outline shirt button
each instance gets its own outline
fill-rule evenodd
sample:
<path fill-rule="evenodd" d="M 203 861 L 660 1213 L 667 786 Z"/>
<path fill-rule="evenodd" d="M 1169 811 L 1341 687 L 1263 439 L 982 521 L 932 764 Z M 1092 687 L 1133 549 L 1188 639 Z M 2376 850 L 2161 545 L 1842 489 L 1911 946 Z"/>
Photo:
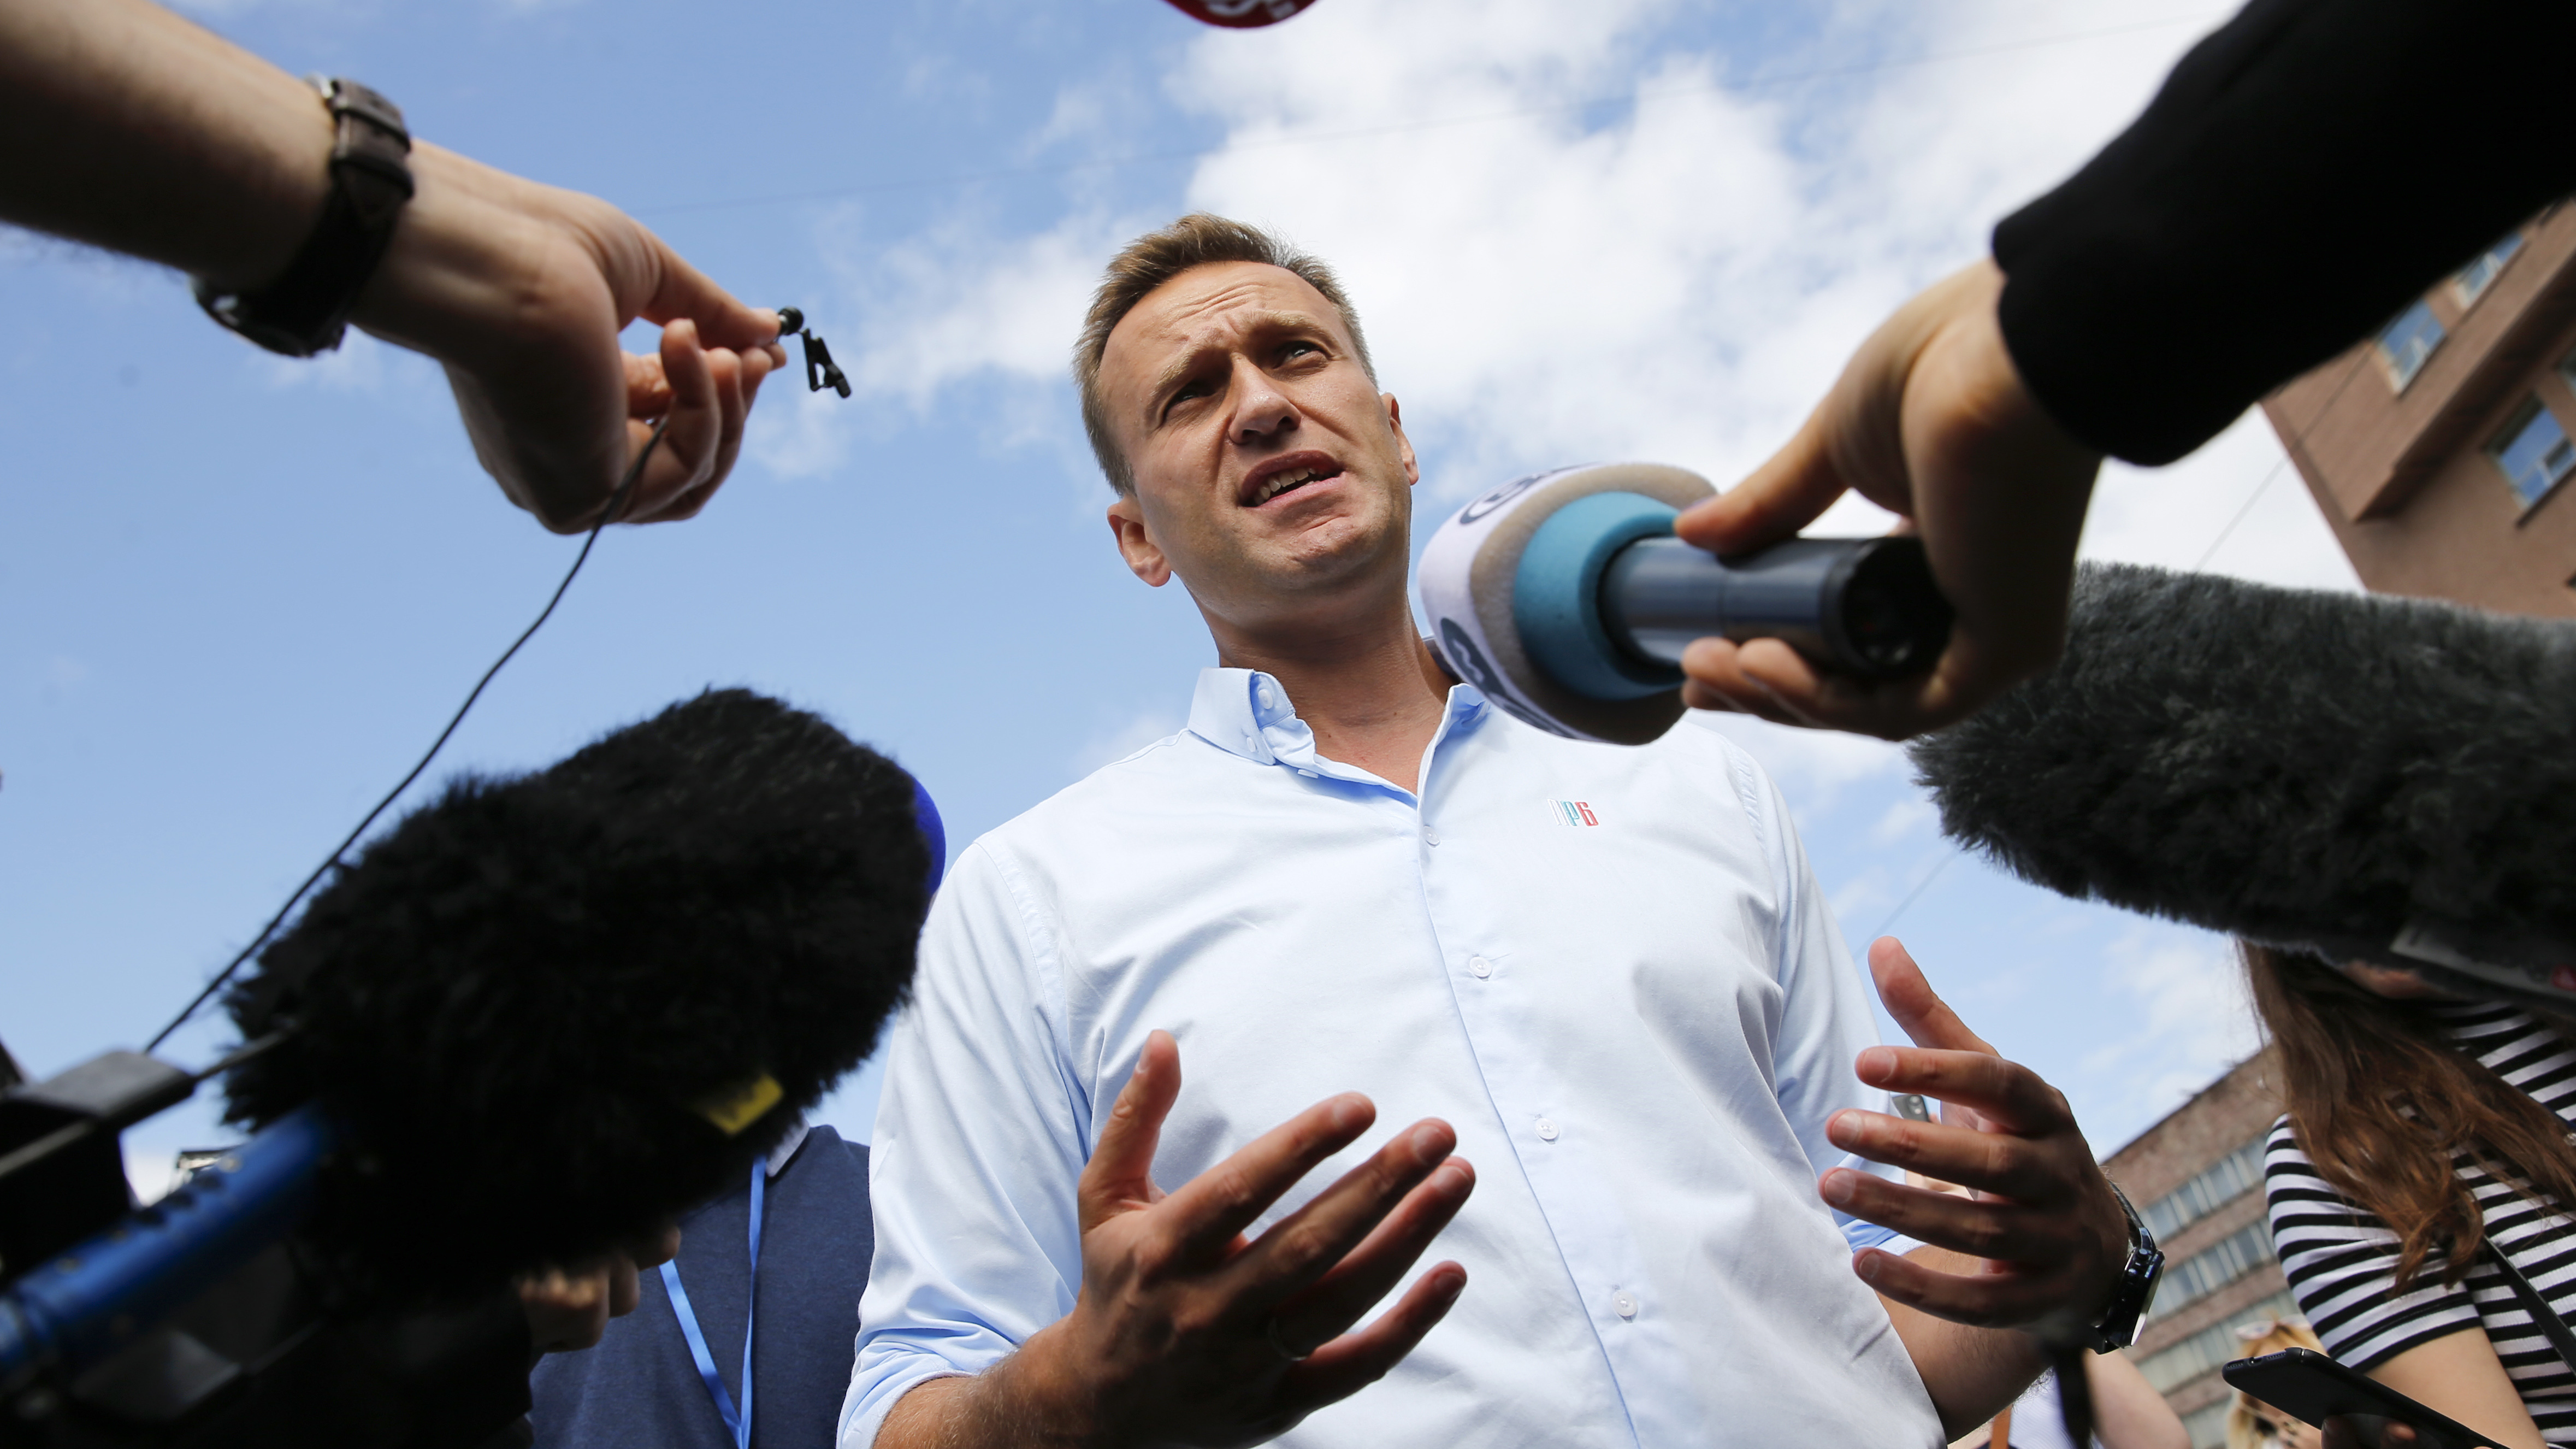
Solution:
<path fill-rule="evenodd" d="M 1259 740 L 1257 735 L 1247 734 L 1245 738 L 1245 743 L 1248 750 L 1257 752 L 1259 748 Z"/>
<path fill-rule="evenodd" d="M 1552 1119 L 1543 1117 L 1536 1120 L 1535 1127 L 1537 1135 L 1544 1141 L 1556 1141 L 1559 1135 L 1559 1129 Z"/>
<path fill-rule="evenodd" d="M 1257 689 L 1256 697 L 1260 707 L 1266 709 L 1271 708 L 1274 703 L 1274 694 L 1266 685 Z"/>
<path fill-rule="evenodd" d="M 1630 1293 L 1620 1292 L 1613 1296 L 1612 1305 L 1618 1316 L 1625 1320 L 1634 1318 L 1639 1310 L 1639 1303 Z"/>
<path fill-rule="evenodd" d="M 1467 963 L 1468 968 L 1473 975 L 1480 979 L 1490 978 L 1493 968 L 1491 962 L 1480 955 L 1471 957 Z"/>
<path fill-rule="evenodd" d="M 1426 826 L 1423 831 L 1423 838 L 1428 845 L 1436 847 L 1442 842 L 1437 831 Z"/>

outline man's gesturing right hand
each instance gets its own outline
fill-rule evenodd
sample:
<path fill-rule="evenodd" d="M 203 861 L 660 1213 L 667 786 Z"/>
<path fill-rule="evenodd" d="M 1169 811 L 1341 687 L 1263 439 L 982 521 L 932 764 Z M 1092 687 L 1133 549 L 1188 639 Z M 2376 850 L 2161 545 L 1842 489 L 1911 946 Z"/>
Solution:
<path fill-rule="evenodd" d="M 1465 1269 L 1451 1261 L 1433 1266 L 1387 1313 L 1360 1329 L 1352 1326 L 1399 1282 L 1468 1198 L 1475 1177 L 1445 1122 L 1420 1121 L 1256 1240 L 1243 1231 L 1307 1172 L 1361 1136 L 1376 1118 L 1368 1099 L 1349 1093 L 1318 1103 L 1167 1196 L 1150 1176 L 1160 1129 L 1181 1088 L 1177 1046 L 1166 1032 L 1153 1032 L 1079 1183 L 1084 1276 L 1075 1309 L 984 1376 L 930 1381 L 904 1397 L 889 1417 L 879 1442 L 890 1445 L 1084 1444 L 1229 1446 L 1263 1441 L 1382 1377 L 1448 1312 L 1466 1283 Z"/>

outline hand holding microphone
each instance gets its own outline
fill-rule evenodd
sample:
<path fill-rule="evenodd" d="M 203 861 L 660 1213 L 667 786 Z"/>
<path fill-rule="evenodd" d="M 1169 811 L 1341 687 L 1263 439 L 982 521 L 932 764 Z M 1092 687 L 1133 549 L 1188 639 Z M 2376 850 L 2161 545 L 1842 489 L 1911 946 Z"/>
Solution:
<path fill-rule="evenodd" d="M 1911 520 L 1923 540 L 1932 573 L 1957 615 L 1947 646 L 1931 671 L 1898 680 L 1872 680 L 1822 672 L 1795 651 L 1773 643 L 1708 640 L 1687 651 L 1685 701 L 1696 707 L 1736 709 L 1782 723 L 1900 738 L 1961 719 L 2011 684 L 2046 667 L 2062 649 L 2075 550 L 2100 457 L 2066 435 L 2028 394 L 2004 344 L 1994 305 L 2004 279 L 1991 262 L 1983 260 L 1917 295 L 1862 344 L 1828 395 L 1786 447 L 1737 487 L 1686 511 L 1673 527 L 1681 540 L 1723 555 L 1759 549 L 1790 536 L 1851 490 Z"/>
<path fill-rule="evenodd" d="M 640 1298 L 640 1271 L 655 1268 L 677 1256 L 682 1236 L 676 1223 L 666 1223 L 583 1263 L 554 1267 L 521 1276 L 514 1288 L 527 1318 L 532 1349 L 539 1354 L 587 1349 L 602 1341 L 609 1320 L 632 1312 Z"/>
<path fill-rule="evenodd" d="M 1481 688 L 1500 707 L 1545 730 L 1575 738 L 1639 745 L 1662 735 L 1684 710 L 1684 660 L 1703 638 L 1782 641 L 1835 676 L 1884 681 L 1922 673 L 1941 656 L 1950 634 L 1951 611 L 1933 581 L 1921 542 L 1910 537 L 1802 538 L 1723 558 L 1671 536 L 1679 510 L 1711 497 L 1711 484 L 1687 470 L 1647 464 L 1610 464 L 1561 469 L 1518 479 L 1470 502 L 1437 532 L 1423 556 L 1419 579 L 1436 646 L 1453 674 Z"/>

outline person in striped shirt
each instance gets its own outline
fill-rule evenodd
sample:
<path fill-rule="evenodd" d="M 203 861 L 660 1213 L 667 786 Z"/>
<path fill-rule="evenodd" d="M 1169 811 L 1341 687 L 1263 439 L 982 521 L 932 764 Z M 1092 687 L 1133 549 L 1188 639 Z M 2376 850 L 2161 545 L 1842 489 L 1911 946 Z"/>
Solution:
<path fill-rule="evenodd" d="M 2512 1449 L 2576 1445 L 2576 1338 L 2565 1322 L 2576 1310 L 2576 1235 L 2564 1207 L 2576 1201 L 2576 1026 L 2501 1004 L 2441 998 L 2410 974 L 2355 963 L 2338 969 L 2317 958 L 2247 944 L 2245 952 L 2256 1010 L 2282 1053 L 2283 1116 L 2267 1143 L 2266 1180 L 2272 1235 L 2286 1276 L 2319 1339 L 2335 1358 Z"/>

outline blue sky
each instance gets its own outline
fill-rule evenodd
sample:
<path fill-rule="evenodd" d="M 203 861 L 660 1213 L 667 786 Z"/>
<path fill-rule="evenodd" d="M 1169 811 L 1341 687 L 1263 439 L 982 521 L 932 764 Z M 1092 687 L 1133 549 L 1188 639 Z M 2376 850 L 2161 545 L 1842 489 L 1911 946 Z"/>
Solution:
<path fill-rule="evenodd" d="M 1178 722 L 1209 647 L 1185 596 L 1136 585 L 1113 555 L 1061 362 L 1090 276 L 1119 240 L 1198 205 L 1272 224 L 1341 264 L 1426 463 L 1418 537 L 1474 490 L 1534 467 L 1617 456 L 1677 463 L 1730 482 L 1784 435 L 1870 324 L 1914 288 L 1977 255 L 1990 224 L 2112 135 L 2218 7 L 2181 0 L 1591 0 L 1331 0 L 1269 31 L 1215 33 L 1150 0 L 791 0 L 727 7 L 595 0 L 229 0 L 190 12 L 289 70 L 349 74 L 396 97 L 424 138 L 629 208 L 748 300 L 803 305 L 860 385 L 850 403 L 772 387 L 738 476 L 699 521 L 608 534 L 552 624 L 496 683 L 435 771 L 527 769 L 709 683 L 752 685 L 821 711 L 919 773 L 962 842 Z M 526 523 L 477 471 L 433 366 L 363 339 L 317 365 L 267 358 L 199 319 L 174 276 L 37 238 L 0 233 L 0 433 L 11 453 L 0 488 L 0 1038 L 38 1074 L 149 1036 L 411 761 L 484 666 L 539 607 L 576 546 Z M 2123 1142 L 2251 1044 L 2222 946 L 2202 935 L 2048 897 L 1949 853 L 1893 749 L 1739 723 L 1728 726 L 1774 769 L 1856 947 L 1917 890 L 1897 929 L 1979 1029 L 2065 1088 L 2101 1149 Z M 2353 581 L 2259 420 L 2171 471 L 2108 476 L 2087 552 L 2333 588 Z M 130 1135 L 145 1157 L 217 1131 L 200 1103 Z M 824 1115 L 862 1136 L 873 1087 L 863 1076 Z M 214 1024 L 179 1038 L 178 1056 L 203 1060 L 226 1039 Z M 1859 504 L 1833 523 L 1879 527 Z"/>

